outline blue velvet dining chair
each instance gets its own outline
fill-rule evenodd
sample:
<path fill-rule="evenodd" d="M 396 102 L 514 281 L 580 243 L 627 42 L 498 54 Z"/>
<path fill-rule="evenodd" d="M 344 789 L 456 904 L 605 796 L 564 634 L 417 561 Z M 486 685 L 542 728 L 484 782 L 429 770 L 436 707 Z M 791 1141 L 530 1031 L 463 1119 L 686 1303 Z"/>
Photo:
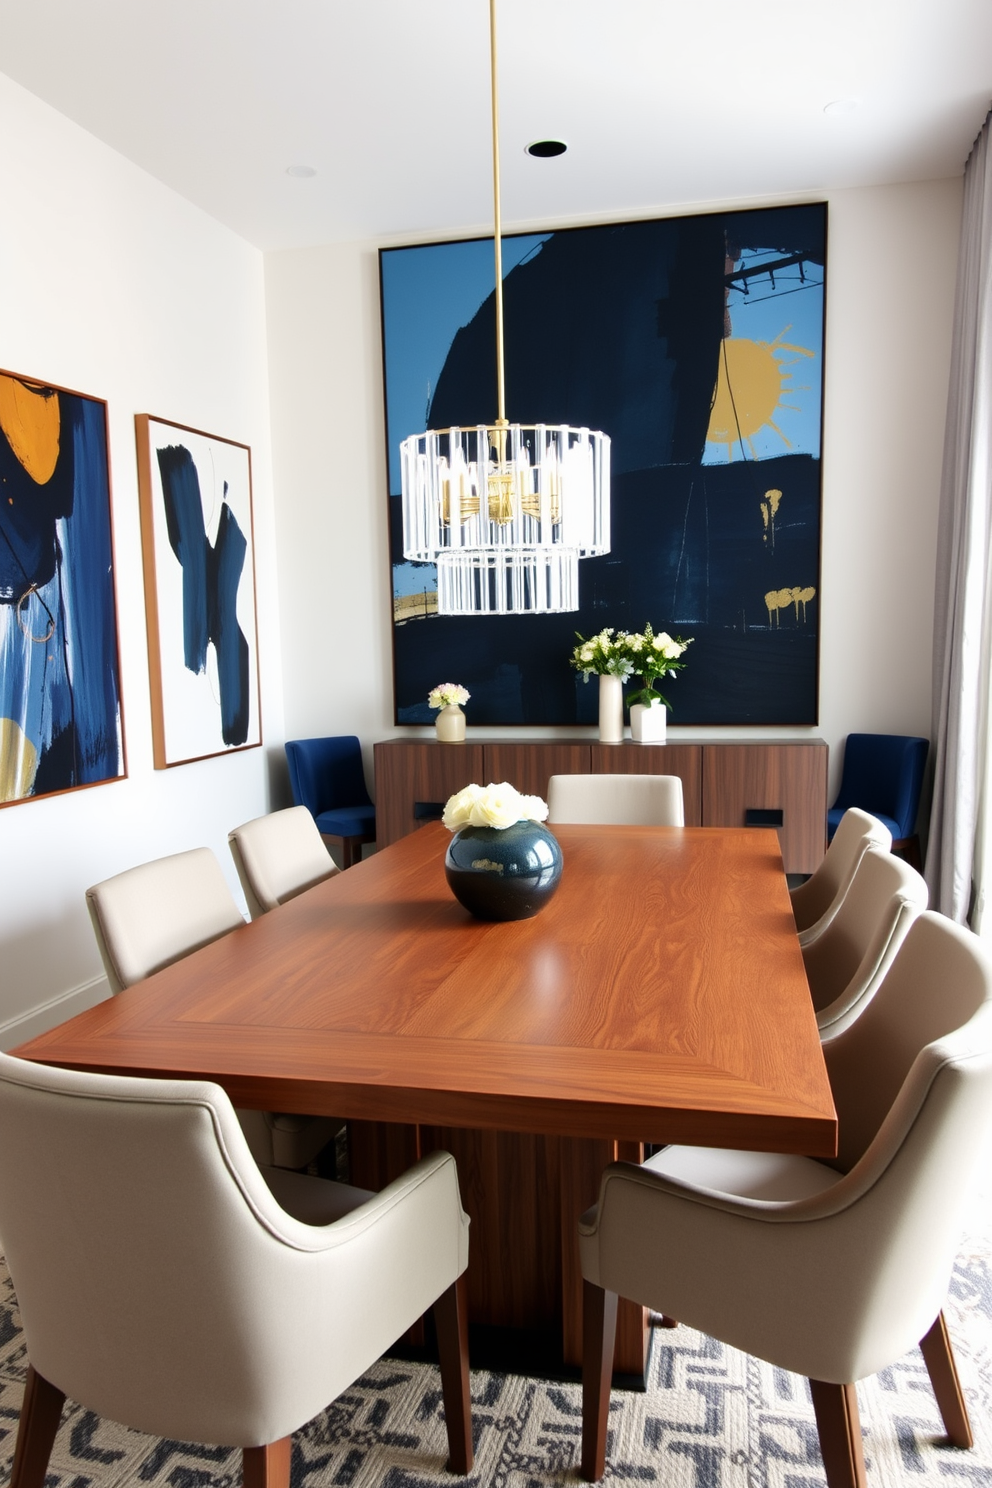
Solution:
<path fill-rule="evenodd" d="M 360 861 L 362 844 L 376 841 L 375 809 L 366 787 L 359 739 L 355 736 L 330 736 L 287 741 L 285 746 L 294 803 L 309 808 L 321 836 L 340 849 L 343 870 Z"/>
<path fill-rule="evenodd" d="M 827 834 L 829 843 L 847 808 L 856 807 L 868 812 L 884 824 L 892 834 L 892 851 L 907 860 L 916 869 L 921 870 L 920 844 L 916 826 L 929 742 L 925 737 L 857 733 L 847 736 L 840 790 L 834 805 L 827 813 Z"/>

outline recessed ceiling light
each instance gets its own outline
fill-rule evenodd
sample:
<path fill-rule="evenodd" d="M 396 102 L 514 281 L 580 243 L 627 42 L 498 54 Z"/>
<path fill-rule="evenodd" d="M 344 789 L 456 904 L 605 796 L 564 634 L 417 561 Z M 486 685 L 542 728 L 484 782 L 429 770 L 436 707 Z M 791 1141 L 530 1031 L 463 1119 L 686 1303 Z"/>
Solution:
<path fill-rule="evenodd" d="M 824 106 L 823 113 L 829 117 L 843 117 L 850 116 L 858 110 L 860 102 L 857 98 L 849 97 L 841 97 L 830 102 Z"/>
<path fill-rule="evenodd" d="M 561 140 L 553 139 L 543 139 L 532 142 L 526 146 L 526 152 L 532 156 L 539 158 L 553 158 L 566 152 L 567 144 Z"/>
<path fill-rule="evenodd" d="M 309 165 L 304 165 L 292 165 L 286 168 L 286 174 L 293 178 L 302 179 L 314 177 L 317 173 L 316 168 Z"/>

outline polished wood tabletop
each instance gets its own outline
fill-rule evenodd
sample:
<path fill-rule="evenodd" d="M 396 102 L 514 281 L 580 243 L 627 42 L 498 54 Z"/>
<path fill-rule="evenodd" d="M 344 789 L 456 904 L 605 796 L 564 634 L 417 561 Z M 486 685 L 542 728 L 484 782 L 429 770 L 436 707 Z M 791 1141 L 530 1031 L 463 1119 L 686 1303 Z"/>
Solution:
<path fill-rule="evenodd" d="M 476 921 L 451 897 L 442 868 L 448 833 L 436 822 L 15 1051 L 21 1057 L 90 1070 L 213 1079 L 226 1088 L 236 1105 L 371 1120 L 636 1141 L 678 1141 L 828 1155 L 835 1151 L 836 1121 L 774 831 L 555 826 L 565 860 L 558 894 L 534 920 L 493 924 Z"/>
<path fill-rule="evenodd" d="M 463 1202 L 472 1219 L 468 1306 L 474 1322 L 551 1337 L 564 1368 L 577 1365 L 582 1354 L 582 1285 L 575 1221 L 596 1198 L 602 1168 L 617 1158 L 639 1161 L 645 1142 L 683 1142 L 832 1155 L 837 1124 L 774 830 L 554 826 L 565 857 L 560 889 L 535 919 L 498 925 L 476 922 L 452 897 L 443 874 L 446 829 L 434 822 L 278 909 L 13 1051 L 25 1058 L 95 1071 L 215 1079 L 238 1106 L 348 1117 L 352 1182 L 377 1190 L 428 1151 L 443 1147 L 457 1157 Z M 649 1336 L 646 1310 L 621 1300 L 615 1361 L 618 1376 L 643 1380 Z"/>

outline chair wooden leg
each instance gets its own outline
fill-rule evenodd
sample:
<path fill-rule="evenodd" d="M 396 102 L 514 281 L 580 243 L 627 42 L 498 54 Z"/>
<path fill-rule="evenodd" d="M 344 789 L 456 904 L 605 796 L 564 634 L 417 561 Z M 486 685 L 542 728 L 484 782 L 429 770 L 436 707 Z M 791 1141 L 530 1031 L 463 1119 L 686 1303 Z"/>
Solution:
<path fill-rule="evenodd" d="M 472 1470 L 474 1457 L 471 1413 L 468 1343 L 467 1273 L 462 1273 L 455 1283 L 444 1292 L 434 1305 L 433 1312 L 437 1336 L 444 1409 L 449 1451 L 447 1471 L 464 1476 Z"/>
<path fill-rule="evenodd" d="M 809 1379 L 828 1488 L 867 1488 L 862 1441 L 855 1388 L 855 1384 L 833 1384 Z"/>
<path fill-rule="evenodd" d="M 259 1447 L 243 1449 L 243 1488 L 289 1488 L 292 1447 L 292 1437 L 286 1437 Z"/>
<path fill-rule="evenodd" d="M 39 1375 L 29 1364 L 17 1436 L 10 1488 L 43 1488 L 51 1451 L 59 1425 L 65 1394 Z"/>
<path fill-rule="evenodd" d="M 973 1437 L 966 1405 L 960 1383 L 946 1322 L 941 1312 L 923 1340 L 920 1346 L 949 1441 L 954 1446 L 966 1449 L 973 1446 Z"/>
<path fill-rule="evenodd" d="M 618 1296 L 583 1280 L 583 1415 L 581 1477 L 589 1482 L 599 1481 L 605 1470 L 606 1446 L 616 1329 Z"/>
<path fill-rule="evenodd" d="M 892 842 L 892 854 L 901 858 L 919 872 L 923 871 L 921 856 L 921 848 L 919 835 L 915 834 L 912 836 Z"/>

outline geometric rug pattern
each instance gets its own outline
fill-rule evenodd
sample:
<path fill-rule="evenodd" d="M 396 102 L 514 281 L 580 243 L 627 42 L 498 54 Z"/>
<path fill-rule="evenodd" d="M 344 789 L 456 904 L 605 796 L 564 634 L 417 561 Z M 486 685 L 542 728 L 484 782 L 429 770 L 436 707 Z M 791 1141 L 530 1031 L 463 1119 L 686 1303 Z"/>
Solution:
<path fill-rule="evenodd" d="M 655 1333 L 649 1387 L 644 1393 L 613 1391 L 606 1479 L 618 1484 L 658 1484 L 668 1488 L 825 1488 L 807 1382 L 681 1326 Z M 967 1453 L 947 1446 L 922 1359 L 917 1350 L 857 1387 L 870 1488 L 992 1488 L 992 1227 L 983 1201 L 959 1257 L 946 1310 L 977 1445 Z M 399 1362 L 385 1358 L 294 1437 L 292 1488 L 450 1488 L 456 1480 L 444 1472 L 445 1438 L 438 1372 L 428 1364 Z M 476 1462 L 468 1484 L 489 1488 L 576 1488 L 581 1419 L 580 1387 L 473 1370 L 472 1383 Z M 45 1488 L 241 1488 L 240 1453 L 147 1437 L 66 1402 Z M 0 1485 L 8 1483 L 27 1360 L 11 1281 L 0 1261 Z"/>

